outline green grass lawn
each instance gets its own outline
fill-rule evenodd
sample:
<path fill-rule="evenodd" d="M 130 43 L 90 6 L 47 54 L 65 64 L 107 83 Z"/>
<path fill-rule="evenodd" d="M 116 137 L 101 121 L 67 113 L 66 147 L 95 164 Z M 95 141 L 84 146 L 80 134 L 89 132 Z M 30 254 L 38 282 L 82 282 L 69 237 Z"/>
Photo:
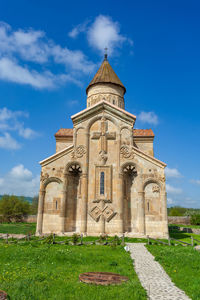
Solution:
<path fill-rule="evenodd" d="M 0 288 L 6 291 L 11 299 L 18 300 L 36 300 L 55 299 L 64 300 L 68 299 L 79 300 L 89 300 L 132 299 L 139 300 L 146 299 L 146 292 L 142 287 L 134 271 L 130 255 L 120 246 L 113 248 L 109 246 L 98 246 L 94 245 L 86 246 L 52 245 L 33 242 L 29 243 L 23 243 L 25 245 L 0 243 Z M 78 277 L 80 273 L 91 271 L 103 271 L 119 273 L 130 278 L 128 282 L 115 286 L 102 286 L 90 285 L 80 282 Z"/>
<path fill-rule="evenodd" d="M 170 237 L 173 238 L 189 243 L 193 243 L 191 241 L 191 236 L 195 239 L 199 240 L 199 241 L 195 241 L 194 239 L 194 245 L 198 245 L 200 244 L 200 235 L 195 234 L 191 233 L 188 233 L 180 231 L 172 231 L 174 232 L 170 232 Z M 172 241 L 175 243 L 176 243 L 176 241 Z"/>
<path fill-rule="evenodd" d="M 181 289 L 185 291 L 186 293 L 191 299 L 198 300 L 200 299 L 200 253 L 191 247 L 179 247 L 155 245 L 146 245 L 147 249 L 155 256 L 155 260 L 160 263 L 171 278 L 174 283 Z"/>
<path fill-rule="evenodd" d="M 36 228 L 36 223 L 0 223 L 0 233 L 17 234 L 26 234 L 30 233 L 35 234 Z"/>

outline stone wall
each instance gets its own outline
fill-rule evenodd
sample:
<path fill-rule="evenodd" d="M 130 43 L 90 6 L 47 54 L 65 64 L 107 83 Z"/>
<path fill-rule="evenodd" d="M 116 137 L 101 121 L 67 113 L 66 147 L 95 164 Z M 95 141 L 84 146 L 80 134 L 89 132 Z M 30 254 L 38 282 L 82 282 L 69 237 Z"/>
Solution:
<path fill-rule="evenodd" d="M 190 216 L 168 216 L 168 224 L 175 224 L 186 225 L 190 225 Z"/>
<path fill-rule="evenodd" d="M 29 216 L 25 217 L 23 221 L 29 223 L 36 223 L 37 221 L 37 215 L 27 215 Z"/>

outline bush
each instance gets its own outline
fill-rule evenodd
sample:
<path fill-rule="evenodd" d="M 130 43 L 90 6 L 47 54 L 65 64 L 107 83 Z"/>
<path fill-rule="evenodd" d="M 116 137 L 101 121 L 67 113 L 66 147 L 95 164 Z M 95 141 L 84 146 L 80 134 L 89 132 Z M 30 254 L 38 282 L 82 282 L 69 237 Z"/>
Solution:
<path fill-rule="evenodd" d="M 45 238 L 42 243 L 45 244 L 53 244 L 53 234 L 51 234 Z"/>
<path fill-rule="evenodd" d="M 115 241 L 117 245 L 121 245 L 121 240 L 116 234 L 114 237 L 114 241 Z"/>
<path fill-rule="evenodd" d="M 79 235 L 74 233 L 72 236 L 72 241 L 75 246 L 78 242 L 80 237 Z"/>
<path fill-rule="evenodd" d="M 19 197 L 12 195 L 13 196 L 5 195 L 1 198 L 0 203 L 0 213 L 1 217 L 4 222 L 20 222 L 22 221 L 24 217 L 28 215 L 30 211 L 30 206 L 29 202 L 25 201 L 24 198 L 25 197 Z"/>
<path fill-rule="evenodd" d="M 99 240 L 100 243 L 104 243 L 107 239 L 107 235 L 103 234 L 104 235 L 100 235 Z"/>
<path fill-rule="evenodd" d="M 190 218 L 191 225 L 200 225 L 200 214 L 193 214 L 192 216 L 191 214 L 191 220 Z"/>
<path fill-rule="evenodd" d="M 169 216 L 184 216 L 185 212 L 187 211 L 187 209 L 179 206 L 176 206 L 169 208 Z"/>

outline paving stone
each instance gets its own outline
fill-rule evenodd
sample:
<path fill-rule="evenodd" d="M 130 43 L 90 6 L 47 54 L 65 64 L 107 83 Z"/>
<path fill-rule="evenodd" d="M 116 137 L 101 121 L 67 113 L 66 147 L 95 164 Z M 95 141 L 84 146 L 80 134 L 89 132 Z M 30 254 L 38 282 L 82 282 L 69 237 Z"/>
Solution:
<path fill-rule="evenodd" d="M 185 292 L 176 287 L 167 274 L 158 262 L 154 260 L 154 256 L 146 249 L 145 244 L 141 243 L 127 243 L 130 249 L 131 257 L 134 261 L 133 263 L 136 272 L 142 285 L 146 290 L 149 298 L 147 299 L 154 300 L 191 300 L 185 293 Z"/>

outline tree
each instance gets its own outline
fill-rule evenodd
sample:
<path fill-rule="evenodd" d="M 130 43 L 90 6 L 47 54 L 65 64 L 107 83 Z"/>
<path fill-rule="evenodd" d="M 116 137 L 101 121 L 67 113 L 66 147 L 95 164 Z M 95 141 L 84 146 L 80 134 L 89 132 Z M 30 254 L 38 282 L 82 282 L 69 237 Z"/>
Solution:
<path fill-rule="evenodd" d="M 36 215 L 38 210 L 38 204 L 39 196 L 37 195 L 38 196 L 34 196 L 32 201 L 31 208 L 31 214 Z"/>
<path fill-rule="evenodd" d="M 30 206 L 29 202 L 25 201 L 24 198 L 25 197 L 18 197 L 14 195 L 10 196 L 9 195 L 5 195 L 1 198 L 0 203 L 0 214 L 5 222 L 10 222 L 14 221 L 18 222 L 22 221 L 24 217 L 28 215 L 30 211 Z"/>
<path fill-rule="evenodd" d="M 188 209 L 178 206 L 173 206 L 175 207 L 171 207 L 169 210 L 169 216 L 183 216 L 187 210 Z"/>

